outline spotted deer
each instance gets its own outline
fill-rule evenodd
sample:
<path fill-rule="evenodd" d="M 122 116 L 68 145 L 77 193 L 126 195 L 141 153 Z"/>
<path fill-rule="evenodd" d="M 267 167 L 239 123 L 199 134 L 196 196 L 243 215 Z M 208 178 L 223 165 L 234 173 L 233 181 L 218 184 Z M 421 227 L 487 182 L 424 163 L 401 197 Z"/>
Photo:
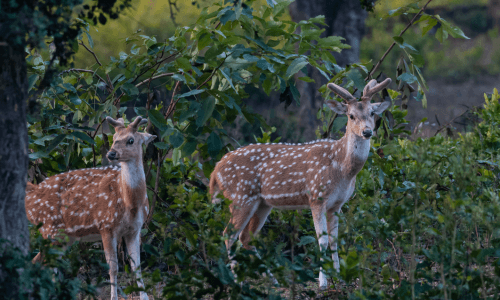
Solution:
<path fill-rule="evenodd" d="M 118 270 L 117 249 L 117 244 L 124 238 L 131 261 L 132 270 L 136 273 L 138 287 L 145 287 L 141 278 L 140 263 L 140 230 L 148 214 L 149 204 L 146 192 L 145 176 L 142 159 L 142 145 L 151 142 L 156 136 L 136 131 L 140 126 L 147 123 L 147 119 L 143 119 L 139 116 L 126 128 L 122 118 L 117 120 L 107 117 L 107 122 L 117 130 L 113 137 L 114 142 L 110 150 L 107 154 L 108 159 L 118 161 L 121 166 L 113 166 L 76 170 L 52 176 L 36 186 L 28 182 L 25 205 L 29 221 L 34 224 L 43 223 L 39 230 L 44 238 L 53 238 L 64 234 L 68 236 L 70 244 L 76 241 L 102 241 L 107 262 L 110 268 L 111 299 L 117 300 L 117 274 Z M 140 292 L 140 300 L 146 300 L 149 296 L 144 292 Z M 41 252 L 33 260 L 34 262 L 42 260 Z"/>
<path fill-rule="evenodd" d="M 230 224 L 223 233 L 231 236 L 225 241 L 228 250 L 238 236 L 244 247 L 248 249 L 251 233 L 257 234 L 264 224 L 272 208 L 293 210 L 311 208 L 316 233 L 322 250 L 326 249 L 329 243 L 334 253 L 332 257 L 335 269 L 339 271 L 339 260 L 337 251 L 338 215 L 342 206 L 351 196 L 354 190 L 356 177 L 367 159 L 370 149 L 370 140 L 375 125 L 374 116 L 381 113 L 391 105 L 391 101 L 387 100 L 381 103 L 370 103 L 373 96 L 391 83 L 391 78 L 379 83 L 372 79 L 365 87 L 360 102 L 344 88 L 329 82 L 328 87 L 346 102 L 342 103 L 335 101 L 326 101 L 328 107 L 338 114 L 348 114 L 346 133 L 340 140 L 327 139 L 314 141 L 306 144 L 258 144 L 246 146 L 226 154 L 216 166 L 210 178 L 210 192 L 213 196 L 213 201 L 218 202 L 217 194 L 222 191 L 223 195 L 231 201 L 230 208 L 231 215 Z M 327 287 L 327 279 L 324 273 L 320 271 L 319 282 L 322 288 Z"/>

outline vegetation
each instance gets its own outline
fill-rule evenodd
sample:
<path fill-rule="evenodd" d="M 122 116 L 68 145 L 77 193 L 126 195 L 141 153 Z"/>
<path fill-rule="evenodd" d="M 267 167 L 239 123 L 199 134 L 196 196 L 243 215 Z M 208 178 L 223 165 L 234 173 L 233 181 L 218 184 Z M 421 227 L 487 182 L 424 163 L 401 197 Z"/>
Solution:
<path fill-rule="evenodd" d="M 107 63 L 95 54 L 90 25 L 85 18 L 75 20 L 84 30 L 78 37 L 79 50 L 97 61 L 92 69 L 62 69 L 46 89 L 39 90 L 50 60 L 31 48 L 27 52 L 30 94 L 37 96 L 38 111 L 28 116 L 31 168 L 35 182 L 67 170 L 104 165 L 114 128 L 104 125 L 105 116 L 120 116 L 129 121 L 134 114 L 149 118 L 148 130 L 160 138 L 146 150 L 145 165 L 152 214 L 142 232 L 144 275 L 148 294 L 167 299 L 274 299 L 324 296 L 354 299 L 416 298 L 423 299 L 496 298 L 500 287 L 499 152 L 500 96 L 497 91 L 485 96 L 485 108 L 477 113 L 482 121 L 472 130 L 453 139 L 439 135 L 426 139 L 411 140 L 405 128 L 406 107 L 394 106 L 381 116 L 368 161 L 358 177 L 355 193 L 342 210 L 339 233 L 340 274 L 334 271 L 330 251 L 319 252 L 310 211 L 273 211 L 261 234 L 253 241 L 258 253 L 245 250 L 237 244 L 231 250 L 238 262 L 234 275 L 230 270 L 222 232 L 228 221 L 227 201 L 212 205 L 204 182 L 219 159 L 237 144 L 228 132 L 238 117 L 260 129 L 253 142 L 274 142 L 280 139 L 259 115 L 246 109 L 243 101 L 252 89 L 259 89 L 268 95 L 273 91 L 280 93 L 280 102 L 300 104 L 296 80 L 311 81 L 304 67 L 309 64 L 330 80 L 353 90 L 364 86 L 364 77 L 374 74 L 363 63 L 340 68 L 330 52 L 347 48 L 340 37 L 320 38 L 323 17 L 318 17 L 296 23 L 283 18 L 289 1 L 269 1 L 265 7 L 248 1 L 226 5 L 220 2 L 202 9 L 195 23 L 180 28 L 165 42 L 138 32 L 125 40 L 127 50 L 114 55 Z M 0 263 L 4 276 L 0 277 L 0 287 L 16 286 L 23 295 L 5 294 L 12 299 L 24 298 L 49 299 L 91 296 L 102 283 L 105 266 L 102 252 L 94 249 L 84 252 L 75 245 L 64 254 L 39 237 L 32 226 L 32 253 L 26 257 L 7 246 L 0 247 Z M 384 45 L 385 50 L 393 41 L 405 55 L 397 68 L 397 89 L 388 91 L 388 97 L 413 101 L 409 96 L 410 84 L 418 86 L 417 101 L 425 102 L 426 83 L 420 71 L 423 49 L 416 50 L 402 34 Z M 436 16 L 424 12 L 418 21 L 427 24 L 428 31 L 439 23 L 438 36 L 466 37 L 462 31 Z M 322 107 L 317 115 L 324 123 L 316 134 L 339 134 L 346 121 Z M 314 287 L 321 265 L 331 277 L 338 291 L 319 291 Z M 403 14 L 420 15 L 422 6 L 411 4 L 390 13 L 393 18 Z M 29 263 L 36 251 L 46 251 L 48 259 L 47 268 Z M 126 283 L 123 293 L 138 291 L 137 285 Z M 159 96 L 160 86 L 169 90 L 168 98 Z M 277 280 L 277 287 L 266 274 L 269 270 Z M 324 85 L 320 90 L 325 98 L 330 97 Z M 56 274 L 48 266 L 64 270 Z"/>

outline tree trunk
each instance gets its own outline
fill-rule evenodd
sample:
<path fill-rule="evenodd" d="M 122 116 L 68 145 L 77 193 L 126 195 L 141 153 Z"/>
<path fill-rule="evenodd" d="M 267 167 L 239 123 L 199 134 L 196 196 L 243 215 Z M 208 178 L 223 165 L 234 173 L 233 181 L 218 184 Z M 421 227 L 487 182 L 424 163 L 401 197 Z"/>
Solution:
<path fill-rule="evenodd" d="M 346 39 L 344 43 L 349 44 L 352 49 L 344 50 L 340 53 L 334 53 L 338 65 L 343 66 L 359 61 L 360 47 L 361 40 L 364 34 L 365 24 L 365 19 L 368 13 L 361 6 L 359 0 L 297 0 L 290 5 L 290 14 L 294 22 L 296 22 L 321 15 L 325 15 L 325 22 L 328 26 L 323 33 L 323 36 L 340 36 Z M 328 81 L 317 71 L 309 66 L 308 68 L 309 76 L 315 80 L 315 83 L 298 82 L 298 89 L 301 95 L 301 106 L 299 112 L 301 123 L 305 125 L 305 130 L 304 135 L 307 139 L 311 139 L 315 138 L 314 131 L 319 124 L 316 118 L 316 113 L 318 109 L 324 101 L 317 89 Z"/>
<path fill-rule="evenodd" d="M 8 240 L 26 255 L 29 249 L 29 239 L 28 222 L 25 210 L 25 191 L 27 179 L 28 159 L 28 141 L 26 117 L 27 89 L 28 87 L 24 47 L 18 47 L 14 48 L 5 43 L 0 43 L 0 139 L 2 143 L 0 150 L 0 238 Z"/>

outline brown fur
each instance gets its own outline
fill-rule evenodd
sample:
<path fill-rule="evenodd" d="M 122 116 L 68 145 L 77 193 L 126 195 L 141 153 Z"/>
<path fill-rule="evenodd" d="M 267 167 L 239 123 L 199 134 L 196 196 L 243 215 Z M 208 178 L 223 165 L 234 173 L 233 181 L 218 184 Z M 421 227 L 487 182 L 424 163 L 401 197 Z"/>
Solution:
<path fill-rule="evenodd" d="M 133 270 L 136 270 L 140 262 L 138 255 L 139 237 L 140 230 L 149 211 L 149 203 L 146 192 L 146 186 L 142 162 L 142 144 L 146 144 L 156 137 L 148 134 L 137 132 L 138 125 L 145 123 L 140 116 L 126 128 L 123 123 L 123 119 L 113 120 L 108 117 L 108 121 L 115 127 L 114 143 L 108 155 L 112 152 L 116 153 L 115 159 L 121 163 L 121 167 L 113 166 L 75 170 L 50 177 L 38 185 L 27 184 L 25 206 L 29 221 L 35 224 L 42 223 L 40 231 L 44 238 L 55 237 L 65 234 L 70 237 L 70 242 L 77 240 L 102 240 L 110 270 L 111 283 L 115 285 L 117 272 L 116 255 L 116 245 L 123 237 L 127 244 L 128 250 L 136 261 L 132 262 Z M 112 289 L 112 298 L 116 299 L 116 285 Z M 33 261 L 40 261 L 42 256 L 38 255 Z M 140 299 L 148 299 L 143 292 Z M 129 143 L 132 138 L 134 142 Z"/>
<path fill-rule="evenodd" d="M 249 248 L 251 233 L 255 234 L 260 230 L 272 208 L 283 209 L 311 208 L 320 247 L 324 248 L 330 243 L 335 250 L 338 224 L 338 217 L 335 215 L 349 198 L 354 190 L 356 176 L 363 166 L 368 156 L 370 145 L 369 141 L 375 124 L 374 115 L 380 113 L 390 105 L 391 101 L 374 104 L 369 102 L 374 93 L 379 91 L 390 83 L 390 78 L 379 84 L 373 80 L 364 88 L 363 101 L 359 102 L 346 90 L 334 84 L 327 85 L 335 92 L 346 100 L 346 104 L 335 101 L 326 101 L 331 109 L 340 114 L 347 114 L 349 118 L 345 136 L 339 140 L 320 140 L 305 144 L 259 144 L 246 146 L 226 154 L 216 166 L 210 178 L 210 191 L 214 198 L 220 190 L 225 197 L 233 201 L 230 205 L 231 218 L 230 223 L 235 230 L 225 244 L 229 250 L 238 234 L 244 247 Z M 326 286 L 324 275 L 320 275 L 320 286 Z M 334 258 L 335 266 L 338 270 L 338 257 L 335 253 Z M 328 234 L 325 241 L 324 233 Z M 228 233 L 228 226 L 224 233 Z"/>

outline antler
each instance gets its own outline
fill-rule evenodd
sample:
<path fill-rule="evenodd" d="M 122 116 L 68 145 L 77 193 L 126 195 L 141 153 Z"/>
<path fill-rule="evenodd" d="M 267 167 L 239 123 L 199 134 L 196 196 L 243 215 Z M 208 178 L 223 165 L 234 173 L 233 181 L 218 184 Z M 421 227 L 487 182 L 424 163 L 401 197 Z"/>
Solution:
<path fill-rule="evenodd" d="M 119 120 L 115 120 L 109 116 L 107 116 L 106 119 L 110 125 L 111 125 L 115 128 L 125 128 L 124 119 L 122 118 L 117 119 Z"/>
<path fill-rule="evenodd" d="M 382 90 L 388 86 L 392 81 L 389 77 L 382 82 L 378 84 L 376 80 L 372 79 L 365 87 L 363 91 L 363 95 L 361 98 L 362 101 L 370 101 L 374 95 Z"/>
<path fill-rule="evenodd" d="M 333 83 L 329 83 L 327 86 L 334 92 L 343 99 L 348 102 L 355 101 L 356 101 L 356 98 L 345 89 Z"/>
<path fill-rule="evenodd" d="M 129 127 L 136 131 L 138 130 L 139 126 L 146 124 L 149 121 L 146 119 L 144 119 L 140 116 L 139 116 L 131 123 L 130 123 Z"/>

